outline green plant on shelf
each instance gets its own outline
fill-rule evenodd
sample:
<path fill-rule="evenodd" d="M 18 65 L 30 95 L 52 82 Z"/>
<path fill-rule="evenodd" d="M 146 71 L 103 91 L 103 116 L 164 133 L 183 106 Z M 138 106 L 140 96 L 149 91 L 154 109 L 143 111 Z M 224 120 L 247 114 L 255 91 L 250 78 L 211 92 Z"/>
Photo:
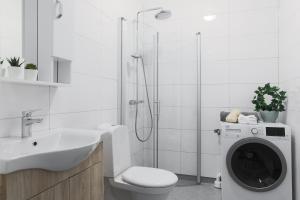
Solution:
<path fill-rule="evenodd" d="M 284 103 L 287 98 L 286 93 L 286 91 L 282 91 L 279 87 L 275 86 L 271 86 L 271 85 L 272 84 L 268 83 L 263 87 L 258 87 L 258 88 L 255 92 L 255 96 L 252 101 L 252 102 L 255 106 L 255 110 L 258 111 L 272 111 L 281 112 L 285 111 L 285 107 Z"/>
<path fill-rule="evenodd" d="M 38 69 L 36 65 L 31 63 L 30 63 L 26 65 L 25 68 L 26 69 L 33 70 L 37 70 Z"/>
<path fill-rule="evenodd" d="M 23 60 L 22 62 L 20 57 L 10 57 L 12 58 L 8 58 L 6 59 L 8 63 L 9 63 L 11 67 L 21 67 L 24 62 Z"/>

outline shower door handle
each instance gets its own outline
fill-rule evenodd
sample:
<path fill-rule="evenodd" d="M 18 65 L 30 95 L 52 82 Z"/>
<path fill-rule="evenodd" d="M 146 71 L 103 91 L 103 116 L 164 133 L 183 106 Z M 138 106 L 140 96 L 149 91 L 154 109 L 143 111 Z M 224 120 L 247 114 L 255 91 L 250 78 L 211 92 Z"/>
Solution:
<path fill-rule="evenodd" d="M 155 101 L 154 104 L 156 104 L 157 108 L 157 113 L 156 113 L 158 120 L 160 116 L 160 101 Z"/>

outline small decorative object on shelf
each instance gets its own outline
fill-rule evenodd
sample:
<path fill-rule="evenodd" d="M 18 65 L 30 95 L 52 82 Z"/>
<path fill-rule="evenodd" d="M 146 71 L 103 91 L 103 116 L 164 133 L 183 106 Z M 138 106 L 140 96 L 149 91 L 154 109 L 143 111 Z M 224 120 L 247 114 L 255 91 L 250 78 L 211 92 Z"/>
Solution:
<path fill-rule="evenodd" d="M 25 80 L 32 81 L 36 81 L 37 79 L 38 73 L 38 69 L 36 65 L 31 63 L 29 65 L 28 63 L 25 67 L 25 69 L 24 76 Z"/>
<path fill-rule="evenodd" d="M 22 61 L 20 57 L 14 57 L 10 58 L 7 58 L 7 61 L 10 65 L 7 70 L 8 78 L 13 79 L 23 80 L 24 78 L 24 70 L 22 66 L 22 63 L 23 65 L 24 61 Z"/>
<path fill-rule="evenodd" d="M 258 88 L 255 92 L 256 95 L 252 101 L 252 102 L 255 106 L 255 110 L 260 113 L 263 120 L 268 123 L 273 123 L 277 120 L 279 113 L 285 111 L 285 107 L 284 103 L 287 98 L 286 93 L 286 91 L 282 91 L 279 87 L 275 86 L 271 86 L 271 85 L 272 84 L 268 83 L 263 87 L 258 87 Z"/>

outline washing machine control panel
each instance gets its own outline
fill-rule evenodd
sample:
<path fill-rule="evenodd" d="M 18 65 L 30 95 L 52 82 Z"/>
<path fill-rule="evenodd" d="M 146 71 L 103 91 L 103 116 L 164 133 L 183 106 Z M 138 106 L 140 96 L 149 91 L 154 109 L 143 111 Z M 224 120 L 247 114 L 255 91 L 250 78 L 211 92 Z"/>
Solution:
<path fill-rule="evenodd" d="M 287 139 L 291 137 L 291 132 L 290 127 L 286 126 L 287 125 L 277 123 L 277 124 L 260 123 L 256 125 L 246 124 L 237 124 L 223 123 L 222 125 L 222 129 L 221 134 L 225 137 L 234 137 L 238 138 L 243 137 L 271 137 L 281 139 Z"/>
<path fill-rule="evenodd" d="M 251 135 L 256 136 L 261 136 L 263 135 L 263 131 L 262 127 L 254 125 L 255 126 L 249 125 L 248 130 L 244 132 L 248 135 L 251 136 Z"/>
<path fill-rule="evenodd" d="M 253 135 L 258 135 L 259 133 L 259 132 L 258 128 L 253 128 L 252 127 L 251 132 Z"/>

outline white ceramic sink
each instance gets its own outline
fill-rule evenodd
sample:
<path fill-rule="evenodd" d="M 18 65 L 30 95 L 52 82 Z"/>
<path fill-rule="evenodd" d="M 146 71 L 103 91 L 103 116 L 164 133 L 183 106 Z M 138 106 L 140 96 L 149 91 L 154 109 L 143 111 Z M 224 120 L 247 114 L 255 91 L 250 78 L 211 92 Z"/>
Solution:
<path fill-rule="evenodd" d="M 0 174 L 6 174 L 20 170 L 27 169 L 43 169 L 53 171 L 61 171 L 71 169 L 87 158 L 95 149 L 101 140 L 101 132 L 97 131 L 66 129 L 59 129 L 53 131 L 41 134 L 26 139 L 6 138 L 0 139 Z"/>

